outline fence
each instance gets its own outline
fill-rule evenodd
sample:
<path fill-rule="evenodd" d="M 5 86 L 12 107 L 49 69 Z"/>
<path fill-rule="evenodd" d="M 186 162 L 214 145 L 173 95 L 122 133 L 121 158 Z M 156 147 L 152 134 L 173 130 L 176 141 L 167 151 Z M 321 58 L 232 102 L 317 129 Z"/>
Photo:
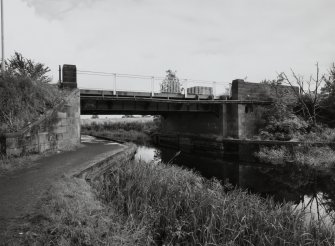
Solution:
<path fill-rule="evenodd" d="M 88 89 L 111 90 L 115 96 L 118 91 L 141 92 L 150 92 L 152 96 L 156 93 L 166 92 L 168 91 L 162 91 L 161 85 L 166 77 L 137 75 L 131 74 L 110 73 L 104 72 L 97 72 L 85 70 L 77 70 L 78 84 L 79 88 Z M 187 97 L 188 93 L 203 91 L 210 91 L 213 96 L 230 95 L 230 90 L 231 84 L 226 82 L 222 82 L 190 79 L 179 79 L 180 89 L 176 88 L 176 83 L 171 86 L 174 90 L 170 92 L 179 92 L 183 94 Z M 201 87 L 204 89 L 199 89 Z"/>

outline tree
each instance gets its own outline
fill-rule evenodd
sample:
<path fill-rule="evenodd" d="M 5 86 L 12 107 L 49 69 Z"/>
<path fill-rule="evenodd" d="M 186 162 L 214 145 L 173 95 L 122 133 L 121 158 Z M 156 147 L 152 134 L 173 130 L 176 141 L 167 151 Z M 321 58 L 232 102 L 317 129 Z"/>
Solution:
<path fill-rule="evenodd" d="M 321 88 L 322 93 L 326 94 L 330 96 L 335 97 L 335 63 L 333 63 L 329 71 L 328 76 L 324 76 L 325 87 Z"/>
<path fill-rule="evenodd" d="M 167 73 L 165 78 L 162 82 L 161 87 L 161 92 L 166 93 L 180 93 L 181 91 L 181 85 L 178 78 L 177 79 L 176 73 L 171 70 L 167 70 L 166 73 Z"/>
<path fill-rule="evenodd" d="M 46 74 L 50 71 L 49 67 L 48 67 L 41 63 L 37 63 L 30 59 L 26 58 L 24 58 L 22 54 L 17 52 L 15 52 L 14 56 L 13 56 L 6 61 L 7 71 L 8 74 L 12 76 L 19 77 L 25 77 L 31 79 L 31 81 L 38 82 L 47 83 L 51 81 L 51 78 Z"/>
<path fill-rule="evenodd" d="M 320 120 L 321 122 L 326 124 L 331 127 L 335 127 L 335 64 L 333 63 L 327 74 L 324 78 L 325 84 L 323 88 L 321 88 L 321 94 L 322 98 L 321 105 L 321 109 L 319 115 Z"/>
<path fill-rule="evenodd" d="M 292 80 L 283 72 L 278 75 L 278 80 L 289 85 L 293 88 L 295 86 L 299 86 L 299 91 L 293 90 L 299 103 L 299 106 L 301 113 L 306 120 L 311 123 L 314 127 L 317 123 L 318 114 L 320 109 L 320 103 L 322 99 L 321 93 L 321 85 L 325 80 L 325 76 L 320 74 L 319 66 L 317 62 L 316 67 L 316 74 L 314 78 L 311 74 L 310 79 L 306 80 L 303 76 L 297 74 L 291 69 L 292 74 L 293 80 Z"/>

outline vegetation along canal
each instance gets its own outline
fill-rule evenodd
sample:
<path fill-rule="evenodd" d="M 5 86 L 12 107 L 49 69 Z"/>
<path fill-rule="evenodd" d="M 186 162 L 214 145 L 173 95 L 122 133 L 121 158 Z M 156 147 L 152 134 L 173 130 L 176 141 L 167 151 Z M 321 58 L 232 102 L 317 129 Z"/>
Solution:
<path fill-rule="evenodd" d="M 207 178 L 216 178 L 227 184 L 245 189 L 253 193 L 259 194 L 263 197 L 267 197 L 271 196 L 277 203 L 288 202 L 292 202 L 293 209 L 297 209 L 306 212 L 306 223 L 310 222 L 311 216 L 315 219 L 321 219 L 328 224 L 335 224 L 335 192 L 333 188 L 335 184 L 334 174 L 329 171 L 325 172 L 307 168 L 303 168 L 292 165 L 280 166 L 271 166 L 262 164 L 230 162 L 220 159 L 208 158 L 191 153 L 186 153 L 182 151 L 175 149 L 159 147 L 151 147 L 140 145 L 135 156 L 135 161 L 172 163 L 195 171 Z"/>

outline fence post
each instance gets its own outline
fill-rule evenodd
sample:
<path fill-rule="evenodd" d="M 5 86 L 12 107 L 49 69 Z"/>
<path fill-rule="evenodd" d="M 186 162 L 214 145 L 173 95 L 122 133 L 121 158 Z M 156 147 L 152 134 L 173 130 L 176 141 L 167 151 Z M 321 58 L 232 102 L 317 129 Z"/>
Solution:
<path fill-rule="evenodd" d="M 152 76 L 151 79 L 151 97 L 154 97 L 154 76 Z"/>
<path fill-rule="evenodd" d="M 116 73 L 114 73 L 113 76 L 113 94 L 115 97 L 116 93 Z"/>
<path fill-rule="evenodd" d="M 187 82 L 188 82 L 186 78 L 184 81 L 184 94 L 186 99 L 188 95 L 187 92 Z"/>
<path fill-rule="evenodd" d="M 62 80 L 62 69 L 60 64 L 59 66 L 59 84 L 61 84 Z"/>

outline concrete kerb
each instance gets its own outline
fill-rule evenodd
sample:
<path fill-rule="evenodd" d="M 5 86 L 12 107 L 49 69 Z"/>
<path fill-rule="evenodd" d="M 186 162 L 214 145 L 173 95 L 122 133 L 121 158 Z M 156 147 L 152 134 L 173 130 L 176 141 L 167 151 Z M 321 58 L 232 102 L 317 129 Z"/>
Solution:
<path fill-rule="evenodd" d="M 70 176 L 77 178 L 82 178 L 89 182 L 93 182 L 99 178 L 101 178 L 105 172 L 107 172 L 109 168 L 119 163 L 131 160 L 134 156 L 137 149 L 136 144 L 128 143 L 124 145 L 122 149 L 111 151 L 98 156 L 97 158 L 93 160 L 84 167 L 79 170 L 75 170 Z"/>

